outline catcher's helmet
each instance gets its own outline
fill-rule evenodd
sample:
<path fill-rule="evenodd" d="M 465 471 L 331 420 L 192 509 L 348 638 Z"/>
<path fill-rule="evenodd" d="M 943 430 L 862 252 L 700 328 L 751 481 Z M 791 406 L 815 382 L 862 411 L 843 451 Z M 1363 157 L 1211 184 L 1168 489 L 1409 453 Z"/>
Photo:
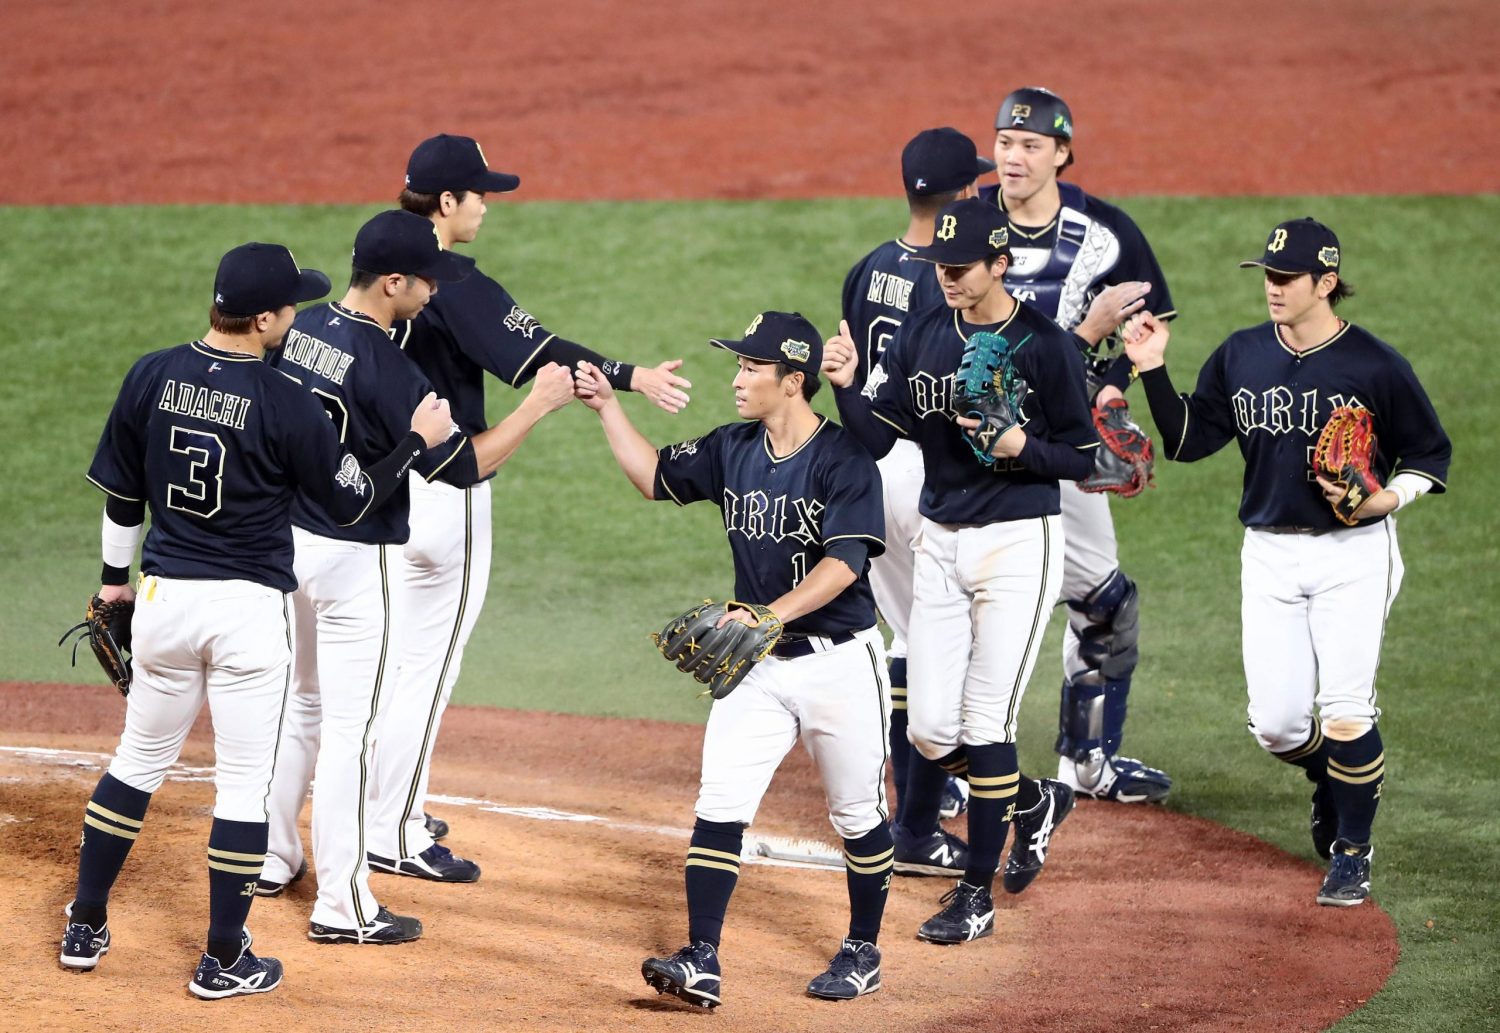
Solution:
<path fill-rule="evenodd" d="M 1038 87 L 1027 87 L 1013 91 L 1003 100 L 996 117 L 996 129 L 1019 129 L 1071 141 L 1073 134 L 1073 122 L 1070 110 L 1061 98 L 1047 89 Z"/>

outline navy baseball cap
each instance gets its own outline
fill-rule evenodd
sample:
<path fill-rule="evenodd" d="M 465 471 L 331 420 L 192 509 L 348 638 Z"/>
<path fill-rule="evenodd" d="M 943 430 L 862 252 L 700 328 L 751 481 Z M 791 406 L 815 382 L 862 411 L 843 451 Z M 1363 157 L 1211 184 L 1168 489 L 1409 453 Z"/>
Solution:
<path fill-rule="evenodd" d="M 405 187 L 413 192 L 433 194 L 449 191 L 509 192 L 515 190 L 520 184 L 519 176 L 491 171 L 477 140 L 467 137 L 442 134 L 422 141 L 411 154 L 406 171 Z"/>
<path fill-rule="evenodd" d="M 435 226 L 429 219 L 404 210 L 390 210 L 379 213 L 361 227 L 354 242 L 353 265 L 359 270 L 380 275 L 398 273 L 440 281 L 454 282 L 464 279 L 474 267 L 473 260 L 443 249 Z"/>
<path fill-rule="evenodd" d="M 1014 91 L 1003 100 L 996 117 L 996 130 L 1019 129 L 1071 141 L 1073 134 L 1073 121 L 1070 110 L 1061 98 L 1049 90 L 1038 87 L 1026 87 Z"/>
<path fill-rule="evenodd" d="M 902 176 L 907 193 L 919 195 L 932 195 L 950 193 L 962 189 L 982 175 L 995 169 L 995 162 L 978 156 L 975 144 L 968 136 L 951 127 L 923 130 L 907 143 L 902 153 Z"/>
<path fill-rule="evenodd" d="M 936 217 L 933 244 L 915 249 L 913 257 L 942 265 L 965 265 L 1009 251 L 1009 221 L 1006 213 L 993 203 L 974 198 L 967 198 L 952 202 L 942 208 Z"/>
<path fill-rule="evenodd" d="M 324 297 L 331 289 L 330 279 L 320 271 L 299 268 L 291 252 L 284 245 L 254 242 L 234 248 L 222 257 L 214 281 L 214 304 L 220 313 L 229 316 L 245 317 Z"/>
<path fill-rule="evenodd" d="M 819 373 L 823 350 L 822 338 L 816 328 L 799 313 L 769 311 L 757 315 L 747 328 L 742 339 L 711 339 L 710 344 L 754 361 L 784 363 L 793 369 L 816 379 Z"/>
<path fill-rule="evenodd" d="M 1238 263 L 1241 268 L 1258 267 L 1285 275 L 1299 275 L 1308 272 L 1320 277 L 1323 273 L 1339 271 L 1341 256 L 1338 238 L 1331 229 L 1310 217 L 1282 222 L 1268 236 L 1263 257 Z"/>

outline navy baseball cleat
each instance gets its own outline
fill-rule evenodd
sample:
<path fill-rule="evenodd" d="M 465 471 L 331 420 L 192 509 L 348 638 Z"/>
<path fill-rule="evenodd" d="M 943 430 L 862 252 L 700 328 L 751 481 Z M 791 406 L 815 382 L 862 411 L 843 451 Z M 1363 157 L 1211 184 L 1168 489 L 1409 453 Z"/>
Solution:
<path fill-rule="evenodd" d="M 968 863 L 968 846 L 962 839 L 939 828 L 927 836 L 915 837 L 900 824 L 892 824 L 894 844 L 894 871 L 901 874 L 916 875 L 949 876 L 962 875 Z"/>
<path fill-rule="evenodd" d="M 1152 768 L 1133 758 L 1118 756 L 1104 756 L 1097 753 L 1087 761 L 1077 762 L 1065 755 L 1059 758 L 1058 778 L 1075 792 L 1097 799 L 1126 803 L 1153 803 L 1162 801 L 1170 794 L 1172 779 L 1159 769 Z"/>
<path fill-rule="evenodd" d="M 457 856 L 444 846 L 435 843 L 418 855 L 394 860 L 381 857 L 372 853 L 366 855 L 371 870 L 393 874 L 409 876 L 435 881 L 453 883 L 471 883 L 480 879 L 481 869 L 476 863 Z"/>
<path fill-rule="evenodd" d="M 1346 907 L 1362 904 L 1370 895 L 1370 874 L 1373 849 L 1372 844 L 1358 844 L 1342 838 L 1334 840 L 1328 872 L 1316 898 L 1319 905 Z"/>
<path fill-rule="evenodd" d="M 450 831 L 449 823 L 443 819 L 424 813 L 424 827 L 434 841 L 439 841 L 447 837 Z"/>
<path fill-rule="evenodd" d="M 1075 802 L 1074 792 L 1065 784 L 1054 779 L 1037 779 L 1042 799 L 1030 810 L 1017 813 L 1013 820 L 1014 839 L 1003 872 L 1003 887 L 1007 893 L 1018 894 L 1025 890 L 1039 874 L 1045 862 L 1053 832 L 1072 810 Z"/>
<path fill-rule="evenodd" d="M 1338 819 L 1331 789 L 1326 778 L 1319 781 L 1313 795 L 1310 819 L 1310 831 L 1315 852 L 1319 858 L 1329 858 L 1337 832 Z"/>
<path fill-rule="evenodd" d="M 261 897 L 276 897 L 281 895 L 289 884 L 300 881 L 306 876 L 308 869 L 307 861 L 304 859 L 298 869 L 286 883 L 280 882 L 259 877 L 256 882 L 255 895 Z"/>
<path fill-rule="evenodd" d="M 949 775 L 941 797 L 939 811 L 940 818 L 946 820 L 956 818 L 967 811 L 969 788 L 967 783 Z"/>
<path fill-rule="evenodd" d="M 668 958 L 647 958 L 641 965 L 642 977 L 660 994 L 669 994 L 693 1006 L 708 1009 L 716 1007 L 721 1003 L 721 972 L 716 947 L 704 940 L 679 949 Z"/>
<path fill-rule="evenodd" d="M 310 922 L 308 938 L 316 942 L 327 943 L 347 943 L 385 945 L 409 942 L 420 938 L 423 930 L 420 920 L 413 917 L 395 915 L 382 905 L 372 922 L 363 928 L 345 929 L 324 926 L 315 922 Z"/>
<path fill-rule="evenodd" d="M 110 935 L 107 923 L 96 930 L 85 924 L 69 922 L 61 942 L 60 964 L 64 967 L 77 972 L 92 971 L 110 947 Z"/>
<path fill-rule="evenodd" d="M 917 935 L 919 939 L 932 943 L 948 945 L 962 943 L 992 935 L 994 928 L 994 904 L 989 890 L 960 881 L 939 900 L 945 907 L 921 926 Z"/>
<path fill-rule="evenodd" d="M 188 986 L 190 992 L 201 999 L 221 999 L 236 996 L 269 992 L 280 984 L 283 974 L 283 965 L 275 958 L 259 958 L 250 951 L 247 945 L 242 948 L 240 956 L 232 966 L 224 969 L 216 958 L 206 953 L 201 956 L 201 960 Z"/>
<path fill-rule="evenodd" d="M 828 969 L 809 983 L 807 991 L 810 996 L 828 1000 L 850 1000 L 862 995 L 875 992 L 881 988 L 880 973 L 881 954 L 877 946 L 867 941 L 844 939 L 840 950 L 829 963 Z"/>

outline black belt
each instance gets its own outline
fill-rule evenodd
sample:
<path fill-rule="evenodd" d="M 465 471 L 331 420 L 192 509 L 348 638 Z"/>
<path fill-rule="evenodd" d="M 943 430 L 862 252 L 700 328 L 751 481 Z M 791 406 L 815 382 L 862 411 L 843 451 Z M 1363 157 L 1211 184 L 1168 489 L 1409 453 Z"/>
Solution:
<path fill-rule="evenodd" d="M 770 655 L 779 659 L 788 660 L 807 656 L 819 651 L 813 640 L 814 638 L 824 640 L 831 646 L 841 645 L 853 641 L 856 637 L 856 633 L 847 631 L 829 635 L 811 636 L 796 634 L 784 634 L 772 650 Z"/>
<path fill-rule="evenodd" d="M 1302 534 L 1316 536 L 1328 534 L 1343 529 L 1335 527 L 1318 527 L 1294 525 L 1252 525 L 1252 529 L 1266 533 L 1282 535 L 1287 534 Z"/>

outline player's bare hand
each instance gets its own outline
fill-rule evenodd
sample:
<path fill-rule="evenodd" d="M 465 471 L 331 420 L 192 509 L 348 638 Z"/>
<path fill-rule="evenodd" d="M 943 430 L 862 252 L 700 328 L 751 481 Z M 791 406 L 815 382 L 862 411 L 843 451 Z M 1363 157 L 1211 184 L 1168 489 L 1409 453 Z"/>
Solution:
<path fill-rule="evenodd" d="M 741 608 L 730 609 L 717 623 L 716 627 L 721 628 L 730 621 L 737 621 L 750 627 L 756 627 L 759 621 L 755 614 L 748 610 Z"/>
<path fill-rule="evenodd" d="M 1116 399 L 1124 399 L 1124 394 L 1117 386 L 1106 384 L 1100 388 L 1095 396 L 1094 401 L 1095 405 L 1102 408 L 1110 402 Z"/>
<path fill-rule="evenodd" d="M 1026 445 L 1027 437 L 1023 429 L 1018 424 L 1001 434 L 989 453 L 996 458 L 1013 458 L 1019 455 Z M 979 419 L 967 417 L 956 417 L 956 423 L 967 432 L 972 432 L 981 426 Z"/>
<path fill-rule="evenodd" d="M 1152 284 L 1145 281 L 1126 281 L 1106 288 L 1094 298 L 1084 319 L 1077 328 L 1077 333 L 1094 345 L 1115 332 L 1127 318 L 1144 309 Z"/>
<path fill-rule="evenodd" d="M 596 412 L 600 411 L 617 397 L 612 386 L 608 382 L 602 370 L 588 360 L 581 360 L 574 375 L 575 394 L 586 406 Z"/>
<path fill-rule="evenodd" d="M 420 435 L 428 448 L 432 448 L 445 441 L 456 431 L 452 418 L 449 402 L 445 399 L 439 399 L 434 392 L 429 392 L 418 405 L 412 416 L 411 429 Z"/>
<path fill-rule="evenodd" d="M 852 385 L 858 366 L 858 350 L 854 342 L 847 321 L 840 320 L 840 333 L 826 340 L 821 371 L 836 388 L 846 388 Z"/>
<path fill-rule="evenodd" d="M 541 407 L 543 414 L 553 412 L 565 406 L 575 397 L 575 382 L 573 374 L 568 368 L 550 361 L 537 372 L 528 396 L 528 401 Z"/>
<path fill-rule="evenodd" d="M 683 363 L 682 359 L 664 361 L 655 367 L 635 367 L 631 377 L 631 390 L 642 394 L 660 408 L 672 414 L 680 412 L 690 401 L 687 391 L 693 385 L 675 372 Z"/>
<path fill-rule="evenodd" d="M 1165 365 L 1164 353 L 1171 336 L 1166 322 L 1158 319 L 1151 313 L 1143 311 L 1130 317 L 1120 332 L 1126 354 L 1140 373 Z"/>
<path fill-rule="evenodd" d="M 109 603 L 123 601 L 134 601 L 135 597 L 134 589 L 128 584 L 123 585 L 101 585 L 97 593 L 102 602 Z"/>
<path fill-rule="evenodd" d="M 1356 510 L 1356 516 L 1360 519 L 1367 519 L 1385 516 L 1394 510 L 1399 500 L 1396 493 L 1388 489 L 1383 489 L 1369 497 L 1367 501 Z M 1321 475 L 1315 475 L 1326 501 L 1331 505 L 1337 504 L 1345 495 L 1345 489 L 1337 483 L 1326 479 Z"/>

